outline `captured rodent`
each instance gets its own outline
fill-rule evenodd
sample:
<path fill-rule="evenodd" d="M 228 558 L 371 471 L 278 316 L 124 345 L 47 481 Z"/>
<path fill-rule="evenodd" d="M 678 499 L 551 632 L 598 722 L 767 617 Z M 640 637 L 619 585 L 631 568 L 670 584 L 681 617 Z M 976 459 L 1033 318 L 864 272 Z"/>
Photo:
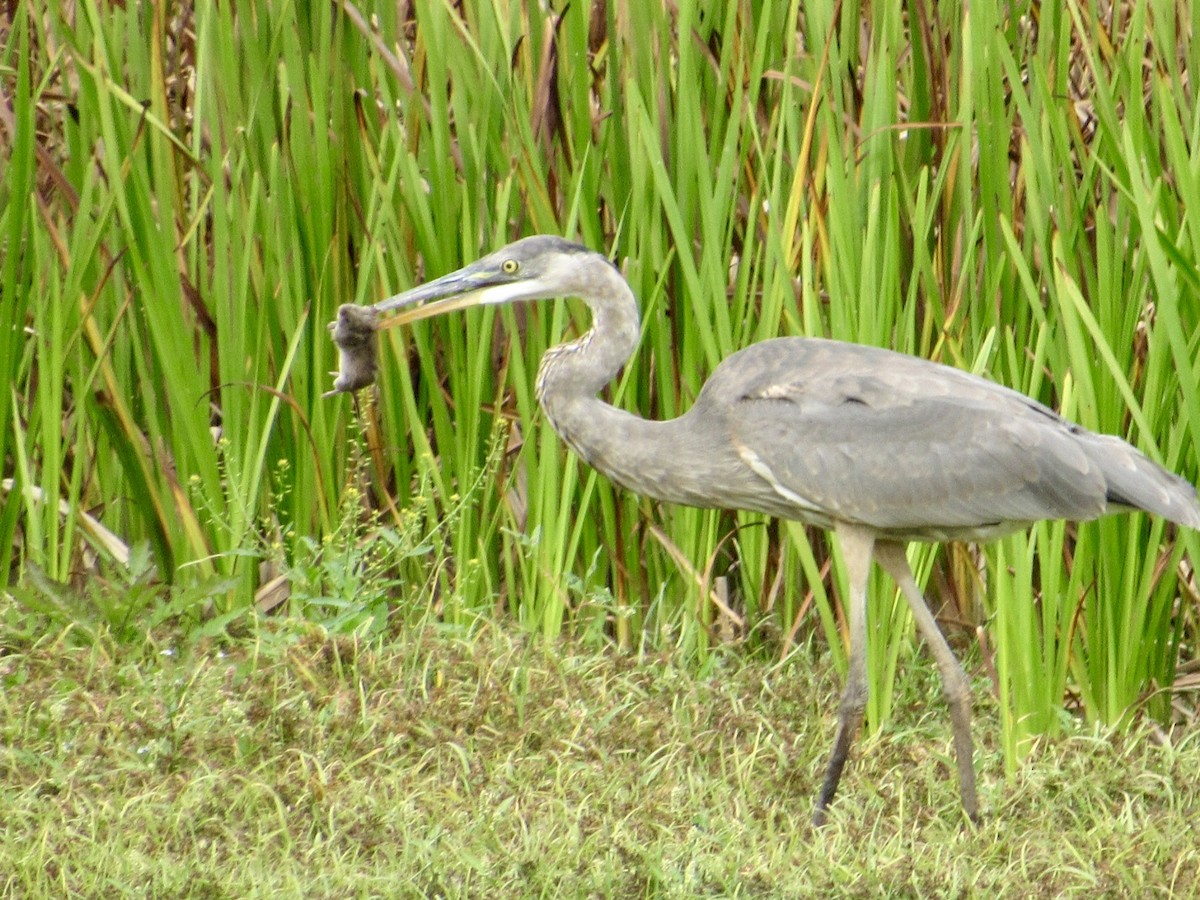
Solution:
<path fill-rule="evenodd" d="M 353 392 L 374 383 L 378 369 L 377 346 L 378 314 L 372 307 L 344 304 L 339 307 L 336 320 L 328 326 L 339 352 L 339 369 L 333 390 L 322 395 L 327 398 L 342 392 Z"/>

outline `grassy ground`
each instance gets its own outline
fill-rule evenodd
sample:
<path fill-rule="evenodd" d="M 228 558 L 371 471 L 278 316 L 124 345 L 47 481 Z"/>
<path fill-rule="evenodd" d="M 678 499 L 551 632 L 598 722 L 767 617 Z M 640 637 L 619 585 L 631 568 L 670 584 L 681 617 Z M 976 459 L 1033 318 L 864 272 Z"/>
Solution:
<path fill-rule="evenodd" d="M 1169 750 L 1141 720 L 1173 721 L 1167 702 L 1144 700 L 1200 648 L 1199 537 L 1135 515 L 1079 526 L 1047 523 L 986 548 L 922 548 L 913 562 L 938 607 L 967 627 L 976 676 L 994 669 L 1001 699 L 980 703 L 979 757 L 988 822 L 977 834 L 960 829 L 945 715 L 929 665 L 913 661 L 912 626 L 884 578 L 872 585 L 871 738 L 851 766 L 829 828 L 814 835 L 806 823 L 831 736 L 841 648 L 839 556 L 815 529 L 655 504 L 614 487 L 567 452 L 537 411 L 532 389 L 541 352 L 587 327 L 578 305 L 482 311 L 387 333 L 377 404 L 365 428 L 347 398 L 325 399 L 335 352 L 324 326 L 342 302 L 372 302 L 526 233 L 562 233 L 613 255 L 643 301 L 643 344 L 608 395 L 620 407 L 659 419 L 687 409 L 718 360 L 753 341 L 782 334 L 821 335 L 886 346 L 973 370 L 1045 401 L 1090 428 L 1121 434 L 1195 482 L 1200 464 L 1200 111 L 1188 73 L 1200 70 L 1200 14 L 1184 4 L 1041 3 L 625 2 L 120 3 L 25 0 L 0 13 L 0 754 L 0 885 L 20 896 L 210 895 L 685 896 L 1197 894 L 1195 721 Z M 1065 695 L 1087 721 L 1133 726 L 1119 738 L 1095 738 L 1063 711 Z M 245 623 L 266 609 L 279 619 L 250 641 Z M 761 661 L 791 651 L 782 670 Z"/>
<path fill-rule="evenodd" d="M 467 638 L 428 628 L 375 647 L 278 624 L 253 640 L 180 652 L 161 642 L 131 650 L 103 640 L 79 649 L 62 633 L 0 659 L 4 830 L 0 840 L 0 881 L 7 896 L 416 897 L 1194 896 L 1200 885 L 1194 817 L 1199 804 L 1200 734 L 1194 730 L 1174 748 L 1143 731 L 1112 740 L 1067 727 L 1068 737 L 1040 746 L 1011 783 L 1003 780 L 995 703 L 979 702 L 980 771 L 986 822 L 977 832 L 962 827 L 949 757 L 949 730 L 932 671 L 921 664 L 899 678 L 895 724 L 857 750 L 827 828 L 814 832 L 807 821 L 832 730 L 837 682 L 827 657 L 802 650 L 781 667 L 722 653 L 700 677 L 667 658 L 639 658 L 569 644 L 522 640 L 492 625 Z"/>
<path fill-rule="evenodd" d="M 539 414 L 532 387 L 543 350 L 588 327 L 578 303 L 486 310 L 389 331 L 383 339 L 378 404 L 365 429 L 347 398 L 325 399 L 336 354 L 325 325 L 343 302 L 372 302 L 529 232 L 561 233 L 612 255 L 642 300 L 643 341 L 607 396 L 623 409 L 661 419 L 688 409 L 720 359 L 756 340 L 792 333 L 881 345 L 970 369 L 1047 402 L 1088 428 L 1121 434 L 1193 482 L 1200 467 L 1200 231 L 1200 119 L 1188 73 L 1200 68 L 1193 18 L 1169 5 L 1076 2 L 845 4 L 835 0 L 640 3 L 378 2 L 153 5 L 49 0 L 17 4 L 0 28 L 0 247 L 0 501 L 0 585 L 27 606 L 72 623 L 79 595 L 103 578 L 176 591 L 163 617 L 285 608 L 336 633 L 388 617 L 362 608 L 359 559 L 326 552 L 348 523 L 374 521 L 391 603 L 456 625 L 499 613 L 530 631 L 689 651 L 698 661 L 729 635 L 772 654 L 816 630 L 840 647 L 841 562 L 819 530 L 765 524 L 761 517 L 669 507 L 618 489 L 567 451 Z M 1074 692 L 1091 721 L 1115 724 L 1200 644 L 1194 573 L 1200 536 L 1134 516 L 1074 527 L 1050 522 L 985 549 L 915 549 L 914 566 L 936 605 L 987 636 L 1004 695 L 1006 759 L 1015 767 L 1029 735 L 1054 733 L 1064 693 Z M 912 625 L 887 580 L 875 579 L 869 608 L 883 638 L 870 650 L 870 727 L 891 717 L 890 671 L 911 643 Z"/>

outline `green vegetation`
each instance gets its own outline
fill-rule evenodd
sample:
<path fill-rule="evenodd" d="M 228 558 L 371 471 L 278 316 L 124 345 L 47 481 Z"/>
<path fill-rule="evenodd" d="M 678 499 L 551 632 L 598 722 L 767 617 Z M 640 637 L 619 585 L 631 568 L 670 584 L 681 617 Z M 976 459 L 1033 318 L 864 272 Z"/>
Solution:
<path fill-rule="evenodd" d="M 840 562 L 820 531 L 746 515 L 665 507 L 617 490 L 564 450 L 536 410 L 533 375 L 544 348 L 587 327 L 578 304 L 474 312 L 386 333 L 378 405 L 322 399 L 336 355 L 324 326 L 341 302 L 372 302 L 524 233 L 558 232 L 612 252 L 644 303 L 643 346 L 610 393 L 614 403 L 656 418 L 685 410 L 718 360 L 755 339 L 800 332 L 889 346 L 982 373 L 1049 403 L 1091 429 L 1121 434 L 1194 482 L 1200 470 L 1200 229 L 1200 109 L 1187 73 L 1200 71 L 1199 15 L 1185 4 L 1010 4 L 801 2 L 523 3 L 141 4 L 18 2 L 0 33 L 0 632 L 16 837 L 34 840 L 22 872 L 42 872 L 69 833 L 130 814 L 156 826 L 144 844 L 121 849 L 107 888 L 140 883 L 186 823 L 223 895 L 270 877 L 244 851 L 313 864 L 332 842 L 349 870 L 360 859 L 345 841 L 403 834 L 368 851 L 403 868 L 442 841 L 456 848 L 425 885 L 489 895 L 529 870 L 500 864 L 499 846 L 518 839 L 537 867 L 541 832 L 501 836 L 468 824 L 522 806 L 561 826 L 571 845 L 546 866 L 573 889 L 609 890 L 583 868 L 603 845 L 614 890 L 766 893 L 813 850 L 806 819 L 842 665 Z M 1048 523 L 989 547 L 915 547 L 913 565 L 996 706 L 982 776 L 998 821 L 977 838 L 960 837 L 941 769 L 947 731 L 937 699 L 925 727 L 926 665 L 891 583 L 875 579 L 870 720 L 877 744 L 847 777 L 835 832 L 805 876 L 870 893 L 919 858 L 914 892 L 961 894 L 992 864 L 1006 884 L 1082 885 L 1100 855 L 1109 867 L 1092 889 L 1196 884 L 1196 852 L 1174 844 L 1191 792 L 1196 731 L 1177 728 L 1172 751 L 1144 739 L 1182 717 L 1193 695 L 1165 690 L 1200 645 L 1196 536 L 1137 515 L 1081 525 Z M 665 749 L 653 752 L 639 724 L 592 748 L 556 719 L 536 778 L 517 694 L 542 717 L 556 676 L 575 666 L 596 675 L 573 683 L 589 721 L 646 716 Z M 516 766 L 511 795 L 453 773 L 454 719 L 495 714 L 479 765 Z M 395 739 L 395 701 L 417 719 L 407 679 L 435 677 L 443 652 L 455 687 L 430 704 L 421 759 Z M 152 750 L 82 767 L 63 740 L 99 745 L 121 720 L 155 722 Z M 329 706 L 344 647 L 376 680 Z M 284 631 L 312 627 L 300 650 L 256 654 L 265 615 Z M 491 712 L 468 690 L 475 658 L 513 695 Z M 261 701 L 244 720 L 226 721 L 227 675 Z M 1009 831 L 1024 816 L 1047 828 L 1039 852 Z M 72 821 L 48 819 L 38 800 L 56 792 Z M 663 816 L 636 812 L 654 782 Z M 1162 841 L 1121 856 L 1135 830 Z M 175 694 L 192 696 L 186 721 L 169 710 Z M 794 648 L 822 648 L 813 675 Z M 327 807 L 317 797 L 335 775 L 341 792 Z M 187 661 L 160 660 L 146 635 Z M 164 891 L 184 877 L 161 862 Z"/>
<path fill-rule="evenodd" d="M 1011 780 L 1002 779 L 995 705 L 982 703 L 981 799 L 989 818 L 977 832 L 964 829 L 937 679 L 923 668 L 900 680 L 898 726 L 866 741 L 823 830 L 810 828 L 811 791 L 823 768 L 833 716 L 825 700 L 837 689 L 832 670 L 803 658 L 784 668 L 716 652 L 702 678 L 667 656 L 641 657 L 521 638 L 510 628 L 484 627 L 464 641 L 424 627 L 380 648 L 301 629 L 265 631 L 230 654 L 210 645 L 180 656 L 162 644 L 69 646 L 62 635 L 0 660 L 0 737 L 3 767 L 0 890 L 7 896 L 367 897 L 1060 897 L 1195 896 L 1200 887 L 1200 849 L 1195 840 L 1200 744 L 1195 731 L 1176 747 L 1160 745 L 1143 729 L 1113 741 L 1073 727 L 1065 738 L 1039 746 L 1034 761 Z"/>

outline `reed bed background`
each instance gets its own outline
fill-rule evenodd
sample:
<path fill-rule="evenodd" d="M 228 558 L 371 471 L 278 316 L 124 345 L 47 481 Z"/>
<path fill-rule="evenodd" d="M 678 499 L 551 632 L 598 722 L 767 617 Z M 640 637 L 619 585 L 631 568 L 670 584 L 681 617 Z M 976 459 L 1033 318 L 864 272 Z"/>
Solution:
<path fill-rule="evenodd" d="M 196 639 L 254 634 L 259 615 L 301 617 L 332 633 L 394 640 L 422 622 L 467 635 L 483 620 L 590 644 L 673 654 L 702 670 L 731 641 L 764 658 L 843 657 L 840 563 L 821 531 L 753 516 L 667 507 L 617 490 L 565 451 L 535 408 L 533 377 L 542 350 L 588 326 L 575 303 L 471 313 L 384 334 L 378 402 L 323 399 L 336 358 L 325 327 L 340 302 L 372 302 L 526 233 L 560 233 L 612 254 L 643 301 L 642 347 L 611 390 L 612 402 L 655 418 L 681 413 L 721 358 L 753 341 L 783 334 L 821 335 L 894 348 L 968 369 L 1032 395 L 1093 430 L 1118 433 L 1194 482 L 1200 472 L 1200 230 L 1200 112 L 1188 74 L 1199 66 L 1191 4 L 867 2 L 578 3 L 108 3 L 7 3 L 0 25 L 0 247 L 0 574 L 5 644 L 22 646 L 57 627 L 85 645 L 103 632 L 131 642 L 164 630 Z M 916 547 L 913 562 L 973 674 L 996 690 L 1010 771 L 1038 736 L 1062 728 L 1064 704 L 1089 722 L 1124 728 L 1143 709 L 1163 723 L 1185 715 L 1200 628 L 1194 567 L 1200 540 L 1141 515 L 1079 525 L 1052 522 L 987 547 Z M 896 666 L 919 652 L 891 583 L 873 583 L 872 726 L 889 720 Z"/>

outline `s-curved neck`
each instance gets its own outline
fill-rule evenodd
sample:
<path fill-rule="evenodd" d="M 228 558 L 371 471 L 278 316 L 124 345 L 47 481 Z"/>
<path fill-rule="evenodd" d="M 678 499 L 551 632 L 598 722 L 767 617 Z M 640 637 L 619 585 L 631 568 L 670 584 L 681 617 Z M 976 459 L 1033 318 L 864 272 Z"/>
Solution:
<path fill-rule="evenodd" d="M 593 320 L 591 329 L 576 340 L 550 348 L 543 356 L 537 376 L 537 394 L 539 402 L 556 428 L 556 412 L 569 410 L 572 404 L 582 400 L 596 400 L 595 395 L 614 378 L 635 350 L 640 335 L 640 318 L 636 299 L 628 284 L 616 269 L 600 256 L 590 259 L 585 276 L 581 279 L 578 295 L 589 307 Z"/>
<path fill-rule="evenodd" d="M 543 356 L 537 376 L 536 394 L 551 426 L 574 451 L 588 463 L 616 480 L 630 485 L 619 470 L 627 467 L 619 464 L 638 443 L 631 432 L 659 425 L 613 407 L 596 396 L 619 372 L 636 348 L 640 332 L 640 319 L 637 301 L 627 282 L 607 260 L 596 254 L 581 274 L 575 292 L 589 307 L 593 320 L 591 328 L 576 340 L 550 348 Z"/>
<path fill-rule="evenodd" d="M 688 460 L 710 452 L 710 447 L 687 427 L 687 417 L 664 421 L 648 420 L 608 404 L 595 395 L 616 376 L 635 349 L 639 338 L 639 315 L 636 299 L 627 283 L 607 261 L 598 256 L 574 291 L 590 307 L 594 326 L 577 340 L 549 349 L 543 357 L 537 377 L 537 397 L 552 427 L 576 454 L 613 481 L 640 494 L 662 500 L 696 506 L 711 506 L 706 483 L 672 472 Z"/>

